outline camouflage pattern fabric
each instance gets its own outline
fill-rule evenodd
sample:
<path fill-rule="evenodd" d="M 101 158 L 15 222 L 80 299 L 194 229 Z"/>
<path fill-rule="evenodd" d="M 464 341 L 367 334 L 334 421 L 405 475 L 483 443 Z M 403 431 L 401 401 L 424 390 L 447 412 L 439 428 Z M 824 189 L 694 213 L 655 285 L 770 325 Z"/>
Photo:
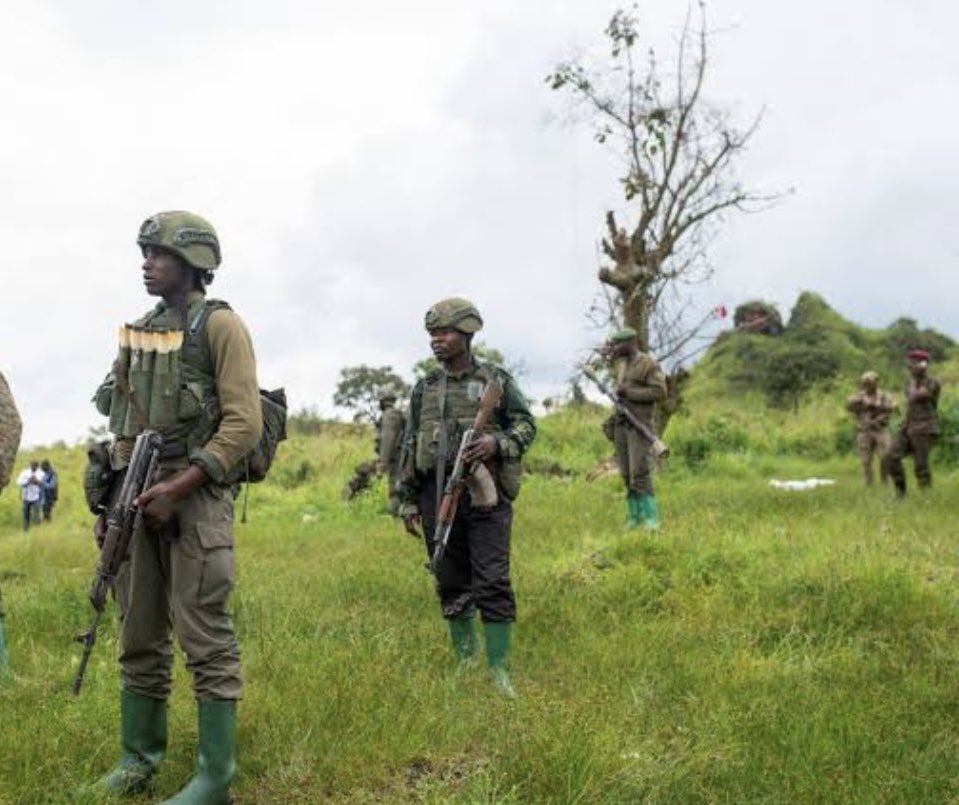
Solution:
<path fill-rule="evenodd" d="M 891 414 L 897 406 L 891 395 L 884 391 L 878 390 L 873 394 L 862 389 L 847 399 L 846 407 L 856 418 L 858 432 L 875 432 L 885 430 L 888 426 Z"/>
<path fill-rule="evenodd" d="M 22 423 L 11 392 L 5 378 L 0 373 L 0 490 L 6 487 L 10 481 L 19 445 L 22 427 Z"/>
<path fill-rule="evenodd" d="M 0 492 L 9 483 L 14 465 L 21 435 L 22 425 L 14 400 L 4 376 L 0 373 Z M 0 620 L 4 617 L 5 613 L 2 594 L 0 590 Z"/>

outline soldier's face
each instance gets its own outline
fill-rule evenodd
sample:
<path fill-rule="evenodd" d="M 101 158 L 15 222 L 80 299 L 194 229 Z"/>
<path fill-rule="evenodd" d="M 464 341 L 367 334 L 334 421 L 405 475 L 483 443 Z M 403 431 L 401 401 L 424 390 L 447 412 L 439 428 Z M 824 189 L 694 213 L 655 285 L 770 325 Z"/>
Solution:
<path fill-rule="evenodd" d="M 469 340 L 467 335 L 457 330 L 449 328 L 429 329 L 430 346 L 434 355 L 440 362 L 445 363 L 453 361 L 467 353 L 469 345 Z"/>
<path fill-rule="evenodd" d="M 925 375 L 928 364 L 924 361 L 909 361 L 908 367 L 910 374 L 914 377 L 922 378 Z"/>
<path fill-rule="evenodd" d="M 188 291 L 191 285 L 192 278 L 189 271 L 175 255 L 163 249 L 148 245 L 144 247 L 143 280 L 147 293 L 152 296 L 160 296 L 165 298 Z"/>

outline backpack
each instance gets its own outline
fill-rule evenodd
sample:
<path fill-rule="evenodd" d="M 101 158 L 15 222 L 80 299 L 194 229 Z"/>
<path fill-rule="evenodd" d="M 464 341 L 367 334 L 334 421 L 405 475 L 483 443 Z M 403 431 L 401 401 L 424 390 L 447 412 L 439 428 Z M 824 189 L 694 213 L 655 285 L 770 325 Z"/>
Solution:
<path fill-rule="evenodd" d="M 288 406 L 284 387 L 272 390 L 259 389 L 259 396 L 263 428 L 259 441 L 239 463 L 226 474 L 225 483 L 231 485 L 242 483 L 258 483 L 265 479 L 274 459 L 279 443 L 287 438 L 286 427 Z M 231 309 L 228 303 L 214 299 L 207 299 L 201 309 L 189 324 L 188 330 L 189 336 L 196 336 L 204 330 L 210 313 L 219 309 Z"/>
<path fill-rule="evenodd" d="M 286 439 L 287 403 L 284 387 L 272 390 L 260 389 L 260 399 L 263 427 L 262 434 L 258 442 L 240 463 L 227 474 L 226 483 L 231 484 L 244 482 L 257 483 L 265 479 L 274 459 L 279 443 Z"/>

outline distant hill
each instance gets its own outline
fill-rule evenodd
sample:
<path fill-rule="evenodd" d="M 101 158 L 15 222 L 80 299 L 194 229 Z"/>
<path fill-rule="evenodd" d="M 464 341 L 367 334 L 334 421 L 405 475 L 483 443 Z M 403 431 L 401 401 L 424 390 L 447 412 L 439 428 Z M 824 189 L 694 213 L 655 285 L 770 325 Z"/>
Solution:
<path fill-rule="evenodd" d="M 842 407 L 845 397 L 855 391 L 860 375 L 869 368 L 879 372 L 882 385 L 901 398 L 906 379 L 904 356 L 908 349 L 925 348 L 932 354 L 931 374 L 943 382 L 944 391 L 940 409 L 947 428 L 940 453 L 949 460 L 959 460 L 959 354 L 959 347 L 950 337 L 903 316 L 884 329 L 867 329 L 845 318 L 814 292 L 801 293 L 784 324 L 774 306 L 760 301 L 747 302 L 736 310 L 737 330 L 722 334 L 693 368 L 682 411 L 670 423 L 668 434 L 693 464 L 709 452 L 744 450 L 826 455 L 851 449 L 854 435 L 851 420 Z"/>

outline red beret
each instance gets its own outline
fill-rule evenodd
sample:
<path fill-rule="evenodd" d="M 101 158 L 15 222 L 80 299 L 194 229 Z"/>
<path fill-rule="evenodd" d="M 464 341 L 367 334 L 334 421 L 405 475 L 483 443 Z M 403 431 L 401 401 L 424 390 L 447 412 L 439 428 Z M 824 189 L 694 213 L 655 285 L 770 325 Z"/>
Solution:
<path fill-rule="evenodd" d="M 907 358 L 912 361 L 929 361 L 930 357 L 930 353 L 928 351 L 920 349 L 909 350 L 907 354 Z"/>

